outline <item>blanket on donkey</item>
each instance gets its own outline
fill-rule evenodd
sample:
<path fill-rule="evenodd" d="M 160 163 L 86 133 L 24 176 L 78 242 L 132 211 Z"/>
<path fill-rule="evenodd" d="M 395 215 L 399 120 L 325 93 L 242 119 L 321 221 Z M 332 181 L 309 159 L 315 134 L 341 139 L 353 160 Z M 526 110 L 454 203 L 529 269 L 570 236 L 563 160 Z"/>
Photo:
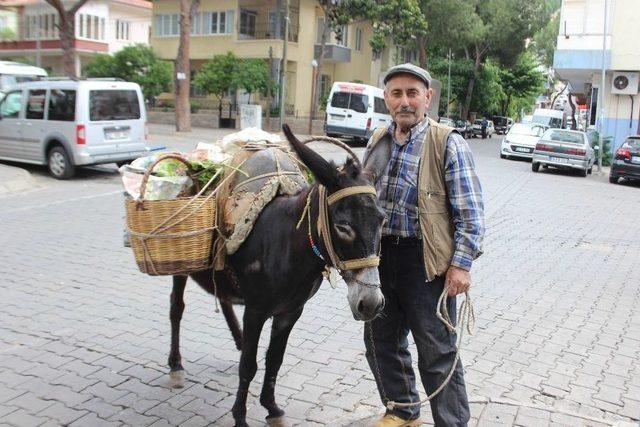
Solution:
<path fill-rule="evenodd" d="M 287 145 L 277 146 L 272 145 L 266 148 L 253 150 L 243 150 L 238 152 L 231 161 L 231 173 L 236 169 L 234 176 L 223 185 L 217 197 L 219 231 L 222 237 L 216 241 L 215 249 L 214 269 L 219 270 L 224 269 L 226 254 L 234 254 L 249 235 L 256 220 L 266 205 L 274 198 L 279 195 L 292 195 L 297 193 L 308 184 L 298 164 L 298 161 Z"/>

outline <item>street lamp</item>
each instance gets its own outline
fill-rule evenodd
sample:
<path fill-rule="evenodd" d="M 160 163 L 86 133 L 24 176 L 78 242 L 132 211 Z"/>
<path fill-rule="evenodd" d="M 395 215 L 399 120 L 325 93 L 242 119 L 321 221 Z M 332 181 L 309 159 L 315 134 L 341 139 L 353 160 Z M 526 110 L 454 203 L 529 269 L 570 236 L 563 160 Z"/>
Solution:
<path fill-rule="evenodd" d="M 314 58 L 311 63 L 312 69 L 312 83 L 311 98 L 310 109 L 308 129 L 308 134 L 311 135 L 312 131 L 313 120 L 315 116 L 315 97 L 316 87 L 317 71 L 318 63 Z"/>

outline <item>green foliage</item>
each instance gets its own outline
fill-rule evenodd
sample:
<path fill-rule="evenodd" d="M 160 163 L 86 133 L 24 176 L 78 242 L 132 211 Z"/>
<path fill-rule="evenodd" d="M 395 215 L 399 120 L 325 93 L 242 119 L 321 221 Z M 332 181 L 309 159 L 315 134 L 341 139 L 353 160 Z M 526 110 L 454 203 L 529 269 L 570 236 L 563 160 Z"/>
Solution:
<path fill-rule="evenodd" d="M 201 104 L 200 103 L 196 101 L 192 101 L 190 104 L 190 112 L 192 113 L 196 113 L 200 110 L 201 106 Z"/>
<path fill-rule="evenodd" d="M 545 80 L 543 73 L 538 68 L 538 64 L 530 53 L 524 52 L 520 57 L 514 66 L 502 68 L 499 75 L 501 88 L 504 96 L 501 103 L 501 115 L 507 115 L 510 110 L 511 103 L 514 99 L 521 98 L 529 99 L 542 92 Z"/>
<path fill-rule="evenodd" d="M 193 82 L 194 86 L 207 93 L 213 94 L 221 100 L 229 90 L 234 90 L 238 88 L 238 79 L 240 59 L 230 51 L 224 55 L 216 55 L 210 60 L 206 62 L 196 74 Z"/>
<path fill-rule="evenodd" d="M 14 40 L 16 36 L 15 32 L 12 28 L 8 27 L 3 27 L 5 28 L 0 29 L 0 40 L 5 41 Z"/>
<path fill-rule="evenodd" d="M 127 81 L 138 83 L 141 87 L 146 98 L 150 98 L 169 90 L 172 78 L 172 73 L 170 64 L 158 58 L 150 47 L 140 44 L 128 46 L 117 52 L 113 56 L 100 54 L 84 67 L 84 74 L 89 77 L 117 77 Z"/>
<path fill-rule="evenodd" d="M 505 95 L 501 85 L 501 69 L 499 65 L 495 60 L 488 59 L 482 67 L 476 78 L 476 84 L 474 93 L 471 102 L 471 111 L 476 111 L 488 116 L 493 115 L 497 115 L 500 111 L 501 101 Z"/>
<path fill-rule="evenodd" d="M 551 67 L 553 64 L 554 53 L 558 36 L 560 23 L 560 16 L 559 13 L 541 29 L 535 34 L 529 47 L 544 65 Z"/>

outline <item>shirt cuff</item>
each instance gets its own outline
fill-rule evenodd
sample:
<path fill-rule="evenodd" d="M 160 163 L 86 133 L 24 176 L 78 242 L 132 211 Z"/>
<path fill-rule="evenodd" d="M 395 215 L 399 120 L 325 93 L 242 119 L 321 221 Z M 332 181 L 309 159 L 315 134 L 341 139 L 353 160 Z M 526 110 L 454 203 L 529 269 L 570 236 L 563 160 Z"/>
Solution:
<path fill-rule="evenodd" d="M 465 270 L 470 271 L 472 266 L 473 260 L 473 256 L 459 249 L 454 252 L 454 254 L 450 264 L 453 266 L 458 267 Z"/>

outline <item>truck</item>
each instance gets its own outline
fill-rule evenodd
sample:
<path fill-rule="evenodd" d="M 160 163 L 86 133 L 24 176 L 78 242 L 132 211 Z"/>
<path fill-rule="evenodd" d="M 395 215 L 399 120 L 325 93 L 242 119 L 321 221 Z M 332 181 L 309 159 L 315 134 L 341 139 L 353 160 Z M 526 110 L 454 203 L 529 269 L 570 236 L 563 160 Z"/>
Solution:
<path fill-rule="evenodd" d="M 565 115 L 563 111 L 559 110 L 537 108 L 539 109 L 535 109 L 532 118 L 532 122 L 544 125 L 553 128 L 563 128 L 565 121 Z"/>

